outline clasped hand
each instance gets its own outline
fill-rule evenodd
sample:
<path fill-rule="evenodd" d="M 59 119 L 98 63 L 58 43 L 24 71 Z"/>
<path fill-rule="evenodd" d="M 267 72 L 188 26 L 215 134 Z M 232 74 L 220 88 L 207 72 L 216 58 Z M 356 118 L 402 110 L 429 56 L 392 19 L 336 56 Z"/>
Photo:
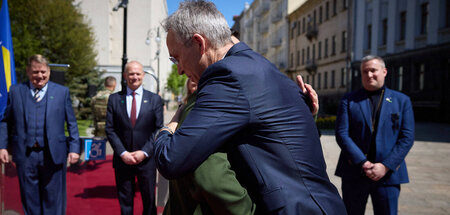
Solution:
<path fill-rule="evenodd" d="M 146 157 L 143 151 L 142 150 L 138 150 L 130 153 L 131 152 L 126 152 L 121 155 L 121 157 L 124 163 L 128 165 L 136 165 L 142 162 Z"/>
<path fill-rule="evenodd" d="M 374 181 L 377 181 L 384 177 L 384 176 L 388 171 L 389 169 L 381 163 L 373 163 L 369 161 L 367 161 L 363 164 L 362 168 L 367 177 Z"/>

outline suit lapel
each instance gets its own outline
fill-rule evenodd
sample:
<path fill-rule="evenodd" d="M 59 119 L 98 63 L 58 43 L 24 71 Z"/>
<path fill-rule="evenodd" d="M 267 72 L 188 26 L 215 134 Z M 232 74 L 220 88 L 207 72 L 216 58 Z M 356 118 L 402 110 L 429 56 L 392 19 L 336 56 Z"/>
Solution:
<path fill-rule="evenodd" d="M 46 111 L 45 120 L 49 119 L 50 117 L 50 113 L 52 113 L 51 108 L 54 107 L 54 98 L 56 97 L 55 95 L 57 92 L 57 90 L 53 90 L 54 85 L 49 81 L 48 83 L 47 92 L 46 90 L 46 95 L 42 98 L 47 100 L 46 107 Z"/>
<path fill-rule="evenodd" d="M 366 92 L 361 92 L 362 99 L 361 100 L 359 103 L 362 114 L 365 120 L 368 127 L 371 128 L 372 128 L 372 121 L 371 116 L 372 116 L 371 112 L 370 103 L 369 99 L 365 93 Z"/>
<path fill-rule="evenodd" d="M 137 117 L 136 124 L 138 124 L 141 120 L 139 119 L 143 119 L 147 113 L 146 109 L 147 110 L 150 104 L 150 98 L 149 93 L 144 90 L 143 91 L 142 99 L 141 103 L 140 110 Z"/>
<path fill-rule="evenodd" d="M 385 94 L 384 92 L 383 98 L 379 98 L 382 99 L 381 107 L 377 129 L 379 130 L 380 128 L 383 124 L 386 119 L 386 118 L 390 117 L 390 114 L 388 114 L 389 109 L 391 109 L 391 102 L 388 102 L 388 100 L 391 101 L 392 99 L 392 95 L 390 90 L 386 87 L 385 90 Z M 387 99 L 388 98 L 390 99 Z"/>
<path fill-rule="evenodd" d="M 119 103 L 120 111 L 121 114 L 123 119 L 126 119 L 128 125 L 131 127 L 131 123 L 130 118 L 128 115 L 127 111 L 127 107 L 126 92 L 121 94 L 120 95 L 120 99 Z"/>
<path fill-rule="evenodd" d="M 28 104 L 29 100 L 27 96 L 30 96 L 30 84 L 29 82 L 25 84 L 23 85 L 25 86 L 21 87 L 21 94 L 23 102 L 22 103 L 23 106 L 22 107 L 23 114 L 25 115 L 25 126 L 27 123 L 28 119 L 28 115 L 26 111 L 27 110 L 26 107 L 27 107 L 31 104 Z"/>

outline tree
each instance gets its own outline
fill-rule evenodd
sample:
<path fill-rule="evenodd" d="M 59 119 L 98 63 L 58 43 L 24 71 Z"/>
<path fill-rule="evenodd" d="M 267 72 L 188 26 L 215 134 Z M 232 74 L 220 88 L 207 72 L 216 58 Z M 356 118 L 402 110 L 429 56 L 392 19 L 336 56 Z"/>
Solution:
<path fill-rule="evenodd" d="M 172 66 L 172 70 L 167 80 L 167 87 L 173 94 L 178 95 L 182 93 L 182 90 L 186 82 L 187 78 L 187 76 L 183 74 L 184 75 L 179 75 L 178 72 L 177 65 L 173 64 Z"/>
<path fill-rule="evenodd" d="M 15 59 L 16 71 L 19 80 L 26 80 L 26 62 L 28 57 L 34 54 L 41 54 L 48 58 L 51 63 L 71 64 L 65 75 L 65 83 L 69 88 L 72 96 L 77 98 L 85 107 L 89 106 L 89 99 L 87 96 L 88 85 L 98 85 L 100 82 L 100 72 L 94 69 L 96 65 L 96 53 L 94 50 L 94 35 L 92 29 L 85 21 L 78 6 L 73 4 L 73 0 L 14 0 L 9 2 L 10 15 Z"/>

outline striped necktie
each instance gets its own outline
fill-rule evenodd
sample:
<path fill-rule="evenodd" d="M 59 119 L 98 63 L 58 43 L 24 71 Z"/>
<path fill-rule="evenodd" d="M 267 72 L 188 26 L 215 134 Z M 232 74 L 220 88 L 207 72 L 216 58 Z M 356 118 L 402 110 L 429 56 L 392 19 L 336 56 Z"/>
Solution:
<path fill-rule="evenodd" d="M 41 100 L 41 98 L 39 94 L 40 89 L 39 88 L 35 88 L 34 93 L 34 99 L 36 102 L 40 102 Z"/>

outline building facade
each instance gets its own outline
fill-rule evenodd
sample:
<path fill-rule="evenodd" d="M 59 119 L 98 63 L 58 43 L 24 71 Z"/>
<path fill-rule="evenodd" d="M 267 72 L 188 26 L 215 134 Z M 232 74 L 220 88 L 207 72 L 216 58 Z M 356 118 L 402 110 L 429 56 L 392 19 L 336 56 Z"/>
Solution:
<path fill-rule="evenodd" d="M 246 6 L 240 17 L 239 24 L 240 40 L 246 43 L 251 48 L 261 54 L 269 60 L 282 72 L 286 72 L 287 68 L 287 55 L 288 43 L 287 39 L 288 31 L 288 26 L 286 18 L 287 14 L 287 0 L 254 0 L 251 5 Z"/>
<path fill-rule="evenodd" d="M 165 89 L 166 81 L 171 69 L 171 64 L 166 44 L 166 33 L 160 26 L 160 22 L 169 15 L 166 0 L 142 0 L 140 1 L 128 1 L 127 12 L 127 55 L 128 61 L 136 60 L 142 63 L 146 72 L 143 84 L 144 88 L 153 92 L 157 92 L 157 83 L 156 78 L 160 78 L 160 83 L 159 90 L 161 95 L 166 94 Z M 78 5 L 85 18 L 93 29 L 96 41 L 95 49 L 97 52 L 97 57 L 98 69 L 105 72 L 103 76 L 114 76 L 117 80 L 121 80 L 121 69 L 123 53 L 124 8 L 119 8 L 116 12 L 112 9 L 121 1 L 115 0 L 76 0 L 73 4 Z M 120 84 L 115 91 L 121 90 Z M 159 44 L 157 39 L 159 34 Z"/>
<path fill-rule="evenodd" d="M 386 86 L 404 93 L 411 97 L 415 115 L 417 120 L 443 121 L 450 122 L 450 89 L 449 85 L 450 63 L 450 0 L 366 0 L 362 1 L 354 1 L 354 9 L 356 14 L 353 18 L 354 28 L 353 53 L 351 78 L 355 80 L 350 87 L 354 89 L 361 88 L 360 77 L 360 59 L 364 56 L 370 54 L 381 56 L 386 62 L 388 73 L 386 80 Z"/>
<path fill-rule="evenodd" d="M 289 31 L 289 53 L 288 76 L 294 80 L 296 75 L 302 75 L 306 83 L 310 83 L 315 89 L 319 95 L 321 107 L 321 113 L 335 114 L 341 97 L 348 91 L 348 70 L 350 51 L 350 39 L 351 26 L 349 18 L 352 12 L 349 6 L 349 0 L 309 0 L 298 6 L 288 15 Z"/>

